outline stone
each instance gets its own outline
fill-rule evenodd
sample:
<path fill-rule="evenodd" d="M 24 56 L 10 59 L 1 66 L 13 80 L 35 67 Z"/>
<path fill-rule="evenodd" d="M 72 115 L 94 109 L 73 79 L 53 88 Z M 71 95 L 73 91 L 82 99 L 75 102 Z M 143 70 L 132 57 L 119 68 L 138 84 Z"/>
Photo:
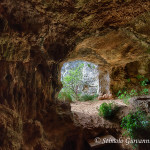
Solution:
<path fill-rule="evenodd" d="M 70 108 L 64 108 L 64 105 L 58 104 L 57 97 L 62 87 L 61 78 L 61 68 L 64 63 L 69 61 L 78 60 L 88 61 L 96 64 L 102 68 L 101 71 L 105 72 L 103 76 L 104 80 L 102 94 L 115 94 L 121 88 L 127 86 L 132 88 L 132 84 L 126 85 L 126 79 L 132 77 L 128 70 L 132 70 L 132 64 L 128 67 L 124 67 L 130 63 L 138 61 L 141 69 L 137 71 L 142 73 L 149 78 L 150 72 L 150 55 L 149 51 L 150 35 L 149 29 L 150 23 L 150 14 L 149 12 L 150 2 L 141 0 L 125 2 L 108 2 L 102 0 L 98 2 L 91 0 L 86 3 L 79 3 L 82 1 L 72 1 L 66 2 L 58 0 L 53 1 L 41 0 L 34 0 L 30 1 L 22 0 L 18 1 L 8 0 L 1 0 L 0 7 L 0 69 L 0 132 L 0 148 L 4 150 L 18 150 L 23 149 L 30 150 L 37 149 L 62 150 L 68 138 L 77 134 L 74 139 L 78 139 L 79 133 L 82 133 L 82 128 L 79 128 L 74 124 Z M 24 128 L 27 124 L 29 126 L 30 132 Z M 104 78 L 109 75 L 110 83 Z M 74 144 L 78 146 L 81 139 Z M 26 142 L 27 138 L 31 143 Z M 136 75 L 134 72 L 132 75 Z"/>
<path fill-rule="evenodd" d="M 150 95 L 145 95 L 147 96 L 137 96 L 130 99 L 129 102 L 136 111 L 136 108 L 140 108 L 141 110 L 146 112 L 149 113 L 150 113 Z"/>
<path fill-rule="evenodd" d="M 109 100 L 113 99 L 113 98 L 112 94 L 106 94 L 98 96 L 98 100 Z"/>
<path fill-rule="evenodd" d="M 97 137 L 93 140 L 89 140 L 88 142 L 90 146 L 92 149 L 96 148 L 100 148 L 105 146 L 109 144 L 112 144 L 108 142 L 109 143 L 106 142 L 105 144 L 104 141 L 110 141 L 108 140 L 112 141 L 116 141 L 115 137 L 114 137 L 111 135 L 104 135 L 106 136 Z"/>

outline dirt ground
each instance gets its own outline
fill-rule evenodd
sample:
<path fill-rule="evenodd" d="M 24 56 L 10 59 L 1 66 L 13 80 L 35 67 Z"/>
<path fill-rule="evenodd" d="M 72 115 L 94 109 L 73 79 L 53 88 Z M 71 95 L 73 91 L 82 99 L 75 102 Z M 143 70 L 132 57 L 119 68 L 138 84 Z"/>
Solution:
<path fill-rule="evenodd" d="M 122 138 L 125 142 L 125 138 L 126 137 L 122 136 L 122 129 L 120 126 L 121 120 L 124 116 L 128 114 L 131 109 L 130 106 L 128 106 L 121 101 L 123 100 L 118 100 L 118 99 L 116 100 L 108 100 L 90 101 L 82 102 L 78 101 L 71 103 L 71 110 L 73 114 L 74 123 L 78 126 L 82 128 L 84 129 L 82 130 L 87 130 L 87 132 L 85 135 L 87 139 L 93 137 L 97 137 L 97 136 L 106 134 L 113 135 L 116 139 Z M 116 117 L 115 119 L 107 120 L 102 117 L 101 118 L 98 114 L 98 110 L 97 110 L 102 103 L 104 103 L 104 102 L 108 103 L 113 102 L 120 108 L 116 115 Z M 121 146 L 122 148 L 127 150 L 131 150 L 130 146 L 128 146 L 124 143 L 122 143 Z"/>
<path fill-rule="evenodd" d="M 73 114 L 74 121 L 76 125 L 81 126 L 84 128 L 93 128 L 97 127 L 110 128 L 115 128 L 121 126 L 118 123 L 121 119 L 122 118 L 129 112 L 129 107 L 120 100 L 101 100 L 97 101 L 90 101 L 82 102 L 78 101 L 71 103 L 71 110 Z M 98 110 L 97 110 L 102 103 L 104 103 L 104 102 L 108 103 L 113 102 L 120 108 L 118 112 L 117 113 L 117 123 L 114 119 L 110 120 L 107 120 L 102 117 L 101 118 L 98 114 Z"/>
<path fill-rule="evenodd" d="M 122 106 L 124 107 L 128 106 L 122 102 L 122 100 L 117 99 L 115 100 L 104 100 L 90 101 L 82 102 L 78 101 L 71 103 L 71 111 L 74 112 L 82 113 L 88 115 L 98 115 L 98 111 L 97 110 L 101 104 L 105 102 L 108 103 L 114 102 L 116 104 L 120 107 Z"/>

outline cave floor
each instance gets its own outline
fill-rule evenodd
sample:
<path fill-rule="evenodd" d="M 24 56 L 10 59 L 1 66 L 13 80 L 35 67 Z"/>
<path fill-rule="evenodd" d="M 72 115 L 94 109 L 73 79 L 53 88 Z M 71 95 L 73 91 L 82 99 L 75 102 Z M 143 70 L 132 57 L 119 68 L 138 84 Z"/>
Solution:
<path fill-rule="evenodd" d="M 104 100 L 88 101 L 84 102 L 78 101 L 71 103 L 71 111 L 77 113 L 77 112 L 80 113 L 88 115 L 92 116 L 90 115 L 98 115 L 98 110 L 97 110 L 101 104 L 105 102 L 108 103 L 114 102 L 116 104 L 120 107 L 122 107 L 120 106 L 124 107 L 128 105 L 124 104 L 122 100 L 117 99 L 115 100 Z"/>
<path fill-rule="evenodd" d="M 116 138 L 124 138 L 122 135 L 120 124 L 122 118 L 129 113 L 129 110 L 131 110 L 130 105 L 128 105 L 124 104 L 122 100 L 117 99 L 115 100 L 99 100 L 82 102 L 78 101 L 71 103 L 71 109 L 73 116 L 73 120 L 76 126 L 77 126 L 83 129 L 85 132 L 86 139 L 92 139 L 90 138 L 90 137 L 94 137 L 106 135 L 111 135 L 115 137 Z M 104 118 L 99 116 L 98 114 L 98 110 L 97 110 L 102 103 L 104 103 L 104 102 L 108 103 L 113 102 L 120 108 L 116 115 L 116 117 L 109 120 L 104 119 Z M 125 143 L 124 143 L 120 145 L 122 146 L 120 147 L 126 147 Z"/>
<path fill-rule="evenodd" d="M 114 129 L 120 128 L 120 123 L 119 123 L 124 116 L 127 115 L 130 109 L 130 105 L 128 105 L 124 104 L 122 100 L 117 99 L 115 100 L 108 100 L 90 101 L 82 102 L 78 101 L 71 103 L 71 109 L 73 116 L 74 123 L 78 126 L 85 128 L 100 128 L 98 127 L 107 128 L 116 128 Z M 98 110 L 97 110 L 102 103 L 104 103 L 104 102 L 108 103 L 113 102 L 120 108 L 116 115 L 116 118 L 113 118 L 109 120 L 104 119 L 104 118 L 99 116 L 98 114 Z"/>

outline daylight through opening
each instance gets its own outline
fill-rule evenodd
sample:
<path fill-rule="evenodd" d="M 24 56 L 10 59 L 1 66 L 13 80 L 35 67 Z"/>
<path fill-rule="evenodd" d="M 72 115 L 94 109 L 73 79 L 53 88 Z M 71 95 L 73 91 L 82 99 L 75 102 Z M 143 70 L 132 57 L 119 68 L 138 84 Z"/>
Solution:
<path fill-rule="evenodd" d="M 99 65 L 90 62 L 79 60 L 75 60 L 77 61 L 72 61 L 64 63 L 61 70 L 61 81 L 63 85 L 63 87 L 59 93 L 58 98 L 59 100 L 70 101 L 70 102 L 75 101 L 85 101 L 102 99 L 109 99 L 110 89 L 110 84 L 109 73 L 106 71 L 101 71 Z"/>
<path fill-rule="evenodd" d="M 99 75 L 98 65 L 85 61 L 77 60 L 75 61 L 67 62 L 62 66 L 61 73 L 61 81 L 63 85 L 63 87 L 60 92 L 58 98 L 62 100 L 69 101 L 75 101 L 77 100 L 82 101 L 93 100 L 97 98 L 98 97 L 100 88 Z"/>

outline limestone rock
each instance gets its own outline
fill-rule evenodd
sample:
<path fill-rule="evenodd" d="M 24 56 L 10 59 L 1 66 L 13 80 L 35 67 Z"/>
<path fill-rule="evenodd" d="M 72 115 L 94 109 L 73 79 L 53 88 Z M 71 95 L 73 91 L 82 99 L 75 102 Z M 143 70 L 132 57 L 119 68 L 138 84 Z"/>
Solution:
<path fill-rule="evenodd" d="M 98 100 L 109 100 L 113 99 L 113 98 L 112 94 L 106 94 L 98 96 Z"/>
<path fill-rule="evenodd" d="M 139 62 L 140 66 L 137 73 L 141 73 L 148 77 L 150 72 L 150 53 L 149 49 L 150 45 L 150 36 L 149 32 L 150 20 L 150 0 L 127 1 L 119 2 L 117 1 L 113 2 L 89 0 L 88 2 L 83 1 L 37 0 L 28 1 L 26 0 L 1 0 L 0 5 L 0 95 L 0 144 L 0 148 L 8 150 L 18 150 L 23 149 L 27 150 L 39 149 L 62 150 L 67 139 L 75 134 L 78 135 L 73 139 L 78 139 L 80 129 L 73 125 L 72 114 L 67 104 L 57 104 L 57 96 L 62 87 L 61 80 L 61 68 L 64 63 L 69 61 L 78 60 L 90 61 L 100 66 L 105 73 L 102 78 L 105 78 L 109 74 L 110 78 L 110 82 L 103 85 L 108 85 L 103 90 L 102 94 L 107 94 L 110 90 L 112 94 L 116 93 L 119 89 L 127 85 L 126 79 L 135 76 L 135 71 L 132 72 L 132 64 L 126 67 L 128 63 Z M 23 137 L 25 134 L 27 139 L 34 138 L 34 142 L 29 145 Z M 31 133 L 27 134 L 28 130 L 23 130 L 23 124 L 28 124 Z M 37 137 L 28 137 L 37 132 Z M 79 145 L 79 141 L 76 141 L 75 145 Z M 137 86 L 130 84 L 129 87 Z"/>

